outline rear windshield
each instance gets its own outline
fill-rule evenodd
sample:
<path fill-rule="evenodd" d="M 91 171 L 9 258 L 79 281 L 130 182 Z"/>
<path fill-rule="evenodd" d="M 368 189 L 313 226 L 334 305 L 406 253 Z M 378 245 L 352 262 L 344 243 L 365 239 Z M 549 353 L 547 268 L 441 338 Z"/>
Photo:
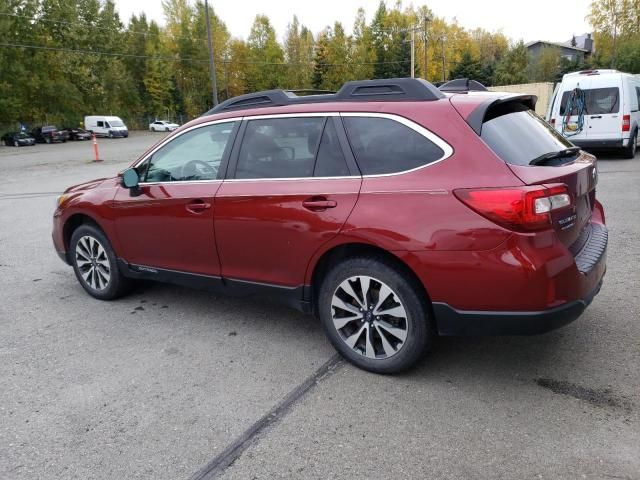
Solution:
<path fill-rule="evenodd" d="M 584 89 L 585 105 L 585 114 L 606 114 L 619 112 L 619 87 L 610 87 L 608 88 Z M 560 116 L 566 115 L 566 109 L 568 101 L 572 91 L 565 91 L 562 95 L 560 107 Z M 571 115 L 577 115 L 577 108 L 576 103 L 574 100 Z"/>
<path fill-rule="evenodd" d="M 568 140 L 563 137 L 539 116 L 535 112 L 520 104 L 511 104 L 491 113 L 487 116 L 488 120 L 482 125 L 481 137 L 490 148 L 502 159 L 509 164 L 520 165 L 528 165 L 534 159 L 548 153 L 560 151 L 573 146 Z"/>

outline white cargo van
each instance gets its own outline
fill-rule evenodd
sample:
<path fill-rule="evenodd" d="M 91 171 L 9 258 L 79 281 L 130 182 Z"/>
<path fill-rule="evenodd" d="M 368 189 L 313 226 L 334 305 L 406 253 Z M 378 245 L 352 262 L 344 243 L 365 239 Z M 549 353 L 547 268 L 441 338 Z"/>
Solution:
<path fill-rule="evenodd" d="M 557 87 L 547 113 L 547 121 L 553 125 L 556 130 L 576 145 L 586 149 L 619 148 L 623 150 L 626 157 L 632 159 L 635 155 L 638 137 L 638 127 L 640 120 L 639 106 L 640 100 L 640 77 L 614 70 L 585 70 L 564 75 L 562 81 Z"/>
<path fill-rule="evenodd" d="M 129 132 L 123 121 L 118 116 L 85 116 L 84 121 L 84 129 L 94 133 L 98 136 L 113 138 L 116 137 L 128 137 Z"/>

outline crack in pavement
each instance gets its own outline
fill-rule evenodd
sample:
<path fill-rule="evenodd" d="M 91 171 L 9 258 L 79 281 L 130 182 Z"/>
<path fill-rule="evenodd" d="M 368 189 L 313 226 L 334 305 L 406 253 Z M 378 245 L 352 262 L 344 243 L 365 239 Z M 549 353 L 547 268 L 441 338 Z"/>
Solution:
<path fill-rule="evenodd" d="M 279 422 L 290 409 L 297 402 L 320 382 L 341 368 L 345 364 L 340 355 L 335 354 L 309 377 L 294 389 L 257 421 L 246 430 L 219 454 L 192 476 L 188 480 L 209 480 L 217 477 L 221 474 L 239 458 L 245 450 L 251 446 L 266 430 Z"/>

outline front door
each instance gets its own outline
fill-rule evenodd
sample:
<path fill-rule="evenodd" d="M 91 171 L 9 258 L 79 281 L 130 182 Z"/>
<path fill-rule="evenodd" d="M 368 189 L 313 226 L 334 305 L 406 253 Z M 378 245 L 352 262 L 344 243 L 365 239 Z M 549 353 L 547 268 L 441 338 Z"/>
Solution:
<path fill-rule="evenodd" d="M 346 140 L 339 118 L 330 116 L 285 116 L 246 120 L 241 130 L 242 142 L 235 148 L 230 167 L 230 179 L 224 181 L 216 196 L 215 228 L 221 260 L 223 278 L 289 287 L 298 287 L 304 284 L 305 271 L 313 254 L 325 243 L 337 235 L 355 205 L 362 180 L 353 159 L 344 148 Z"/>
<path fill-rule="evenodd" d="M 158 149 L 137 167 L 141 180 L 138 191 L 120 188 L 114 199 L 115 225 L 124 260 L 134 265 L 215 276 L 220 275 L 220 263 L 217 253 L 213 221 L 215 213 L 215 195 L 221 184 L 221 165 L 228 154 L 239 122 L 223 122 L 195 128 L 178 135 Z"/>

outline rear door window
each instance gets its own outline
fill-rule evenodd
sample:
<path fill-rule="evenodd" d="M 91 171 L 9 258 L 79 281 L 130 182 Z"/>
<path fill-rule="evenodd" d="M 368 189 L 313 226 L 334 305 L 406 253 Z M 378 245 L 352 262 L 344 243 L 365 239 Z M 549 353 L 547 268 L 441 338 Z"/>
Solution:
<path fill-rule="evenodd" d="M 572 147 L 573 145 L 533 111 L 521 104 L 506 104 L 498 111 L 488 115 L 488 120 L 482 125 L 481 137 L 488 146 L 505 162 L 516 165 L 529 165 L 532 160 L 548 153 L 560 151 Z"/>
<path fill-rule="evenodd" d="M 441 159 L 444 155 L 443 149 L 418 132 L 399 122 L 388 118 L 370 117 L 344 116 L 343 120 L 346 128 L 350 144 L 359 167 L 364 175 L 387 174 L 406 171 L 427 165 Z"/>
<path fill-rule="evenodd" d="M 606 88 L 584 89 L 585 107 L 585 114 L 589 115 L 619 113 L 619 87 L 608 87 Z M 564 91 L 562 97 L 560 107 L 560 115 L 566 115 L 567 104 L 572 91 Z M 574 100 L 571 115 L 577 115 L 578 111 L 576 103 Z"/>
<path fill-rule="evenodd" d="M 293 118 L 275 118 L 248 120 L 238 157 L 235 178 L 240 179 L 285 178 L 304 178 L 316 176 L 332 176 L 341 175 L 346 172 L 340 165 L 345 161 L 331 120 L 324 117 L 297 117 Z M 325 131 L 325 123 L 328 127 Z"/>

